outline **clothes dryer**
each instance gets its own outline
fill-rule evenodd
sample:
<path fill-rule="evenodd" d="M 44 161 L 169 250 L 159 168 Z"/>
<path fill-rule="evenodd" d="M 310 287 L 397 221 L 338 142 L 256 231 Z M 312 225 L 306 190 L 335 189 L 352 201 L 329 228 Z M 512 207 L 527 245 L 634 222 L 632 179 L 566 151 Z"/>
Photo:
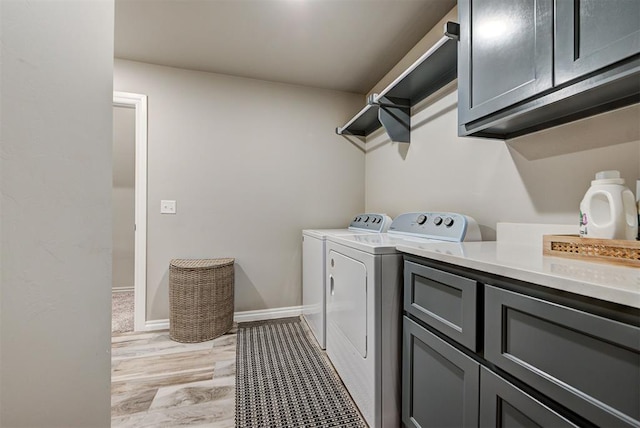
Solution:
<path fill-rule="evenodd" d="M 360 235 L 336 235 L 327 237 L 326 248 L 327 303 L 326 312 L 326 346 L 327 354 L 369 426 L 373 428 L 400 426 L 401 404 L 401 362 L 402 256 L 396 249 L 397 245 L 411 241 L 430 242 L 480 240 L 480 233 L 477 223 L 469 217 L 454 213 L 423 213 L 404 213 L 394 219 L 387 233 Z"/>
<path fill-rule="evenodd" d="M 303 256 L 302 315 L 321 348 L 325 349 L 326 324 L 325 319 L 326 308 L 325 253 L 325 244 L 328 236 L 360 234 L 382 233 L 387 231 L 392 221 L 390 217 L 385 214 L 377 213 L 367 213 L 357 215 L 353 218 L 348 227 L 343 229 L 303 229 Z"/>

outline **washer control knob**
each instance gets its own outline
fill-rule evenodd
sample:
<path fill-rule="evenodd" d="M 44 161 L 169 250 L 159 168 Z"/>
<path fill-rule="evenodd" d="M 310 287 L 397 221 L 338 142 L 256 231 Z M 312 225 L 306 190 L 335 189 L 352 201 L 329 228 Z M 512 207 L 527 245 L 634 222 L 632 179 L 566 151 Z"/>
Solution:
<path fill-rule="evenodd" d="M 446 227 L 450 227 L 454 224 L 454 220 L 450 217 L 447 217 L 444 221 L 444 223 Z"/>
<path fill-rule="evenodd" d="M 419 225 L 421 225 L 425 223 L 427 219 L 427 216 L 423 214 L 420 214 L 416 220 Z"/>
<path fill-rule="evenodd" d="M 443 221 L 443 219 L 439 216 L 434 219 L 434 224 L 437 226 L 441 225 Z"/>
<path fill-rule="evenodd" d="M 369 216 L 365 216 L 364 219 L 364 221 L 365 223 L 369 221 Z"/>

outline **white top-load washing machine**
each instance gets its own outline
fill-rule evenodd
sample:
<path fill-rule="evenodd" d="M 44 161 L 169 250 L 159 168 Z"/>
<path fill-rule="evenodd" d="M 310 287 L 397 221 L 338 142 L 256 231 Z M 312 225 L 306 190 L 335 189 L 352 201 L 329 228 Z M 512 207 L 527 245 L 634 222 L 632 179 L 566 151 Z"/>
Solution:
<path fill-rule="evenodd" d="M 309 229 L 303 230 L 303 260 L 302 313 L 304 318 L 322 349 L 325 349 L 325 338 L 326 330 L 325 315 L 326 311 L 325 252 L 325 243 L 328 236 L 336 236 L 350 234 L 365 234 L 386 232 L 392 221 L 390 217 L 385 214 L 375 213 L 366 213 L 355 216 L 348 227 L 343 229 Z"/>
<path fill-rule="evenodd" d="M 326 342 L 327 354 L 368 424 L 371 428 L 400 426 L 401 404 L 400 396 L 401 386 L 401 359 L 402 257 L 396 249 L 396 245 L 410 241 L 472 241 L 481 239 L 478 224 L 469 217 L 454 213 L 435 213 L 423 212 L 402 214 L 394 219 L 387 233 L 362 235 L 342 235 L 328 236 L 326 244 L 327 275 Z"/>

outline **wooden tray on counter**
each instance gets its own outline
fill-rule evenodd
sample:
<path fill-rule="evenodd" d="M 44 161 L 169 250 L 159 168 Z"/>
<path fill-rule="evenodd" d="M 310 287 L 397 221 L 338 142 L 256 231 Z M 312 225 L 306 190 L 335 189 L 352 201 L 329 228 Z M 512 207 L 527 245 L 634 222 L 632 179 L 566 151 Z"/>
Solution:
<path fill-rule="evenodd" d="M 578 235 L 543 235 L 543 255 L 564 257 L 589 261 L 599 262 L 636 267 L 640 267 L 640 241 L 585 238 Z"/>

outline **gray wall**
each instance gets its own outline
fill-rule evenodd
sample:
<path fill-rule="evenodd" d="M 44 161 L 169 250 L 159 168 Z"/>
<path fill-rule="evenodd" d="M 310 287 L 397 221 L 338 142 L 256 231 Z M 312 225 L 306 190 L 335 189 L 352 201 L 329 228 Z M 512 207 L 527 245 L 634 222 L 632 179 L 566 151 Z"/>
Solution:
<path fill-rule="evenodd" d="M 456 211 L 473 216 L 480 223 L 484 240 L 495 240 L 496 222 L 503 222 L 577 224 L 579 204 L 597 170 L 618 169 L 635 193 L 635 182 L 640 176 L 640 109 L 637 105 L 509 141 L 457 137 L 457 92 L 454 85 L 443 98 L 422 109 L 417 109 L 412 118 L 414 125 L 411 143 L 391 143 L 382 131 L 368 139 L 366 161 L 366 211 L 386 211 L 393 215 L 408 211 L 433 210 Z"/>
<path fill-rule="evenodd" d="M 458 211 L 472 216 L 480 223 L 484 240 L 494 240 L 497 222 L 511 222 L 577 224 L 580 201 L 598 170 L 618 169 L 635 193 L 635 182 L 640 176 L 640 106 L 636 105 L 508 141 L 457 137 L 457 82 L 454 82 L 413 109 L 411 143 L 392 143 L 381 129 L 366 139 L 366 211 L 384 211 L 393 216 L 403 212 L 426 210 Z M 450 11 L 370 92 L 379 92 L 442 36 L 442 27 L 445 21 L 457 19 L 457 7 Z"/>
<path fill-rule="evenodd" d="M 302 228 L 344 227 L 352 215 L 364 209 L 364 151 L 334 133 L 334 128 L 362 105 L 363 97 L 358 95 L 173 68 L 116 59 L 114 74 L 114 90 L 148 94 L 148 211 L 147 320 L 168 319 L 168 265 L 172 258 L 236 257 L 235 310 L 240 311 L 296 306 L 301 305 L 301 232 Z M 177 215 L 159 214 L 161 199 L 177 199 Z"/>
<path fill-rule="evenodd" d="M 112 255 L 113 262 L 112 267 L 112 284 L 114 288 L 134 288 L 134 252 L 135 200 L 135 109 L 126 107 L 113 107 L 113 178 L 112 201 L 112 218 L 113 222 L 112 235 L 113 250 Z"/>
<path fill-rule="evenodd" d="M 0 257 L 2 264 L 0 283 L 0 425 L 8 427 L 105 427 L 110 425 L 110 380 L 111 181 L 113 14 L 113 0 L 95 2 L 2 1 L 0 7 L 0 104 L 2 115 L 0 125 L 0 214 L 1 222 Z"/>

